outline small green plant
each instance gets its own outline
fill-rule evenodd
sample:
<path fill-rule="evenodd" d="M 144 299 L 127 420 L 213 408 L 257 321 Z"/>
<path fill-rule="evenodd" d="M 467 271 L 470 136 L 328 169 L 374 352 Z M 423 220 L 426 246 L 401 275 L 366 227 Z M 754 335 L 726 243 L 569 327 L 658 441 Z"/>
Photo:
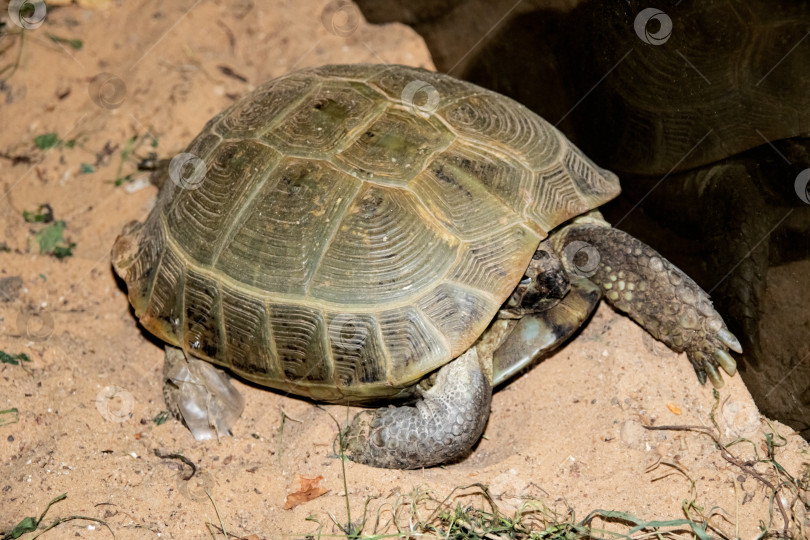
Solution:
<path fill-rule="evenodd" d="M 31 374 L 26 367 L 26 363 L 30 363 L 31 361 L 30 357 L 24 353 L 18 353 L 13 355 L 9 354 L 4 351 L 0 350 L 0 363 L 9 365 L 20 366 L 25 373 Z"/>
<path fill-rule="evenodd" d="M 60 139 L 57 133 L 53 132 L 50 132 L 38 135 L 34 139 L 34 146 L 40 150 L 48 150 L 56 147 L 73 148 L 76 144 L 77 138 L 70 139 L 66 141 Z"/>
<path fill-rule="evenodd" d="M 24 210 L 22 214 L 25 221 L 29 223 L 49 223 L 53 221 L 54 217 L 52 208 L 47 204 L 41 204 L 36 211 L 30 211 Z"/>
<path fill-rule="evenodd" d="M 19 412 L 16 407 L 0 411 L 0 426 L 2 426 L 17 423 L 19 420 Z"/>
<path fill-rule="evenodd" d="M 113 184 L 117 187 L 129 182 L 133 181 L 135 172 L 123 174 L 124 164 L 131 160 L 138 163 L 145 159 L 137 155 L 137 150 L 148 140 L 152 149 L 158 147 L 158 139 L 148 133 L 140 136 L 134 135 L 128 139 L 121 151 L 121 157 L 117 171 L 114 180 L 112 180 Z"/>
<path fill-rule="evenodd" d="M 58 134 L 54 132 L 37 135 L 34 139 L 34 143 L 37 148 L 41 150 L 46 150 L 55 147 L 59 143 L 59 139 Z"/>
<path fill-rule="evenodd" d="M 76 245 L 74 242 L 68 242 L 64 239 L 63 235 L 66 225 L 64 221 L 59 220 L 42 229 L 35 234 L 35 238 L 39 245 L 39 250 L 40 254 L 49 254 L 59 259 L 71 256 Z"/>
<path fill-rule="evenodd" d="M 154 423 L 159 426 L 166 422 L 167 419 L 171 416 L 169 412 L 170 411 L 162 411 L 153 419 Z"/>
<path fill-rule="evenodd" d="M 720 435 L 721 431 L 715 417 L 720 401 L 719 393 L 715 388 L 714 393 L 715 402 L 710 413 L 710 418 L 714 429 L 704 426 L 691 425 L 681 426 L 643 426 L 647 429 L 654 430 L 689 431 L 702 434 L 711 438 L 719 450 L 723 459 L 740 470 L 747 476 L 753 478 L 765 487 L 770 499 L 770 513 L 768 523 L 760 522 L 760 538 L 807 538 L 807 524 L 799 517 L 800 513 L 806 516 L 810 513 L 810 472 L 803 473 L 800 478 L 793 477 L 776 459 L 776 449 L 787 444 L 787 440 L 767 421 L 772 433 L 765 433 L 764 445 L 767 455 L 760 458 L 758 446 L 754 441 L 741 437 L 724 444 Z M 732 453 L 729 448 L 742 443 L 750 444 L 755 459 L 744 459 Z M 783 523 L 781 529 L 775 526 L 774 506 L 778 511 Z M 768 470 L 761 472 L 754 467 L 758 464 L 768 465 Z M 810 470 L 810 465 L 805 464 L 805 471 Z M 688 515 L 686 506 L 684 510 Z"/>
<path fill-rule="evenodd" d="M 34 237 L 39 247 L 39 254 L 48 254 L 60 259 L 71 256 L 76 245 L 75 243 L 66 241 L 63 236 L 66 228 L 66 223 L 61 220 L 54 220 L 54 214 L 52 208 L 47 204 L 41 204 L 36 211 L 23 210 L 23 218 L 27 223 L 38 224 L 49 224 L 34 233 Z"/>
<path fill-rule="evenodd" d="M 24 362 L 31 362 L 30 358 L 27 354 L 23 353 L 18 353 L 13 355 L 9 354 L 4 351 L 0 350 L 0 363 L 8 364 L 13 365 L 20 365 Z"/>
<path fill-rule="evenodd" d="M 0 532 L 2 540 L 10 540 L 20 538 L 23 534 L 35 532 L 45 517 L 52 505 L 67 498 L 67 494 L 63 493 L 50 501 L 38 519 L 35 517 L 25 517 L 10 531 L 5 533 Z M 58 518 L 48 526 L 29 538 L 32 540 L 35 538 L 65 522 L 78 519 L 92 521 L 100 524 L 106 527 L 114 537 L 112 530 L 106 522 L 100 519 L 84 516 L 75 515 L 62 518 Z"/>
<path fill-rule="evenodd" d="M 73 49 L 77 51 L 82 49 L 83 45 L 82 40 L 78 39 L 71 39 L 59 37 L 52 34 L 48 34 L 48 36 L 53 42 L 66 45 Z"/>

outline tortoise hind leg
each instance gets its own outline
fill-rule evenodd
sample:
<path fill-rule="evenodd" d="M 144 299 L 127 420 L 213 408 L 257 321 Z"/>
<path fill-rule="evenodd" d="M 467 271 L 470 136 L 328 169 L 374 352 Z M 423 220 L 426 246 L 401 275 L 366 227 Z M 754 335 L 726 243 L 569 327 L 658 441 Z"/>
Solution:
<path fill-rule="evenodd" d="M 492 393 L 491 375 L 480 366 L 477 349 L 473 347 L 439 370 L 434 384 L 429 390 L 419 390 L 422 398 L 413 405 L 393 406 L 358 413 L 344 433 L 346 455 L 354 461 L 377 467 L 411 469 L 431 466 L 451 461 L 466 454 L 479 439 L 488 420 Z"/>
<path fill-rule="evenodd" d="M 716 388 L 724 384 L 718 366 L 732 376 L 736 371 L 736 364 L 727 349 L 741 352 L 740 343 L 726 327 L 721 317 L 714 309 L 708 295 L 688 276 L 644 243 L 592 216 L 585 216 L 557 232 L 551 239 L 567 270 L 571 273 L 586 276 L 601 288 L 606 299 L 614 307 L 628 314 L 654 337 L 678 352 L 686 352 L 702 384 L 709 379 Z"/>
<path fill-rule="evenodd" d="M 177 419 L 182 419 L 197 440 L 206 440 L 232 434 L 230 430 L 244 409 L 244 399 L 232 385 L 227 374 L 205 361 L 186 355 L 182 349 L 167 345 L 164 364 L 164 399 L 169 410 Z"/>

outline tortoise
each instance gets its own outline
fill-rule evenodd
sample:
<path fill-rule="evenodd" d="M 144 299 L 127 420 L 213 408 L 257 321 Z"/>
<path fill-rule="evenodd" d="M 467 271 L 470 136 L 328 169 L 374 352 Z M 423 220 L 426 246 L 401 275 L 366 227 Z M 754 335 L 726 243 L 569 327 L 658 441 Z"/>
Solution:
<path fill-rule="evenodd" d="M 260 385 L 327 402 L 390 405 L 358 413 L 345 431 L 346 453 L 352 460 L 380 467 L 417 468 L 449 462 L 467 454 L 481 436 L 489 414 L 492 389 L 562 343 L 586 321 L 602 296 L 674 350 L 686 352 L 701 381 L 723 385 L 718 366 L 732 376 L 737 368 L 727 349 L 741 350 L 702 288 L 651 248 L 605 222 L 595 208 L 619 194 L 618 176 L 594 164 L 549 123 L 509 98 L 446 75 L 402 66 L 360 64 L 323 66 L 291 73 L 261 86 L 209 121 L 183 154 L 187 166 L 172 168 L 146 221 L 127 224 L 111 250 L 114 269 L 126 284 L 135 314 L 145 329 L 166 342 L 166 395 L 170 410 L 180 413 L 199 439 L 226 433 L 241 410 L 241 401 L 206 366 L 213 363 Z"/>

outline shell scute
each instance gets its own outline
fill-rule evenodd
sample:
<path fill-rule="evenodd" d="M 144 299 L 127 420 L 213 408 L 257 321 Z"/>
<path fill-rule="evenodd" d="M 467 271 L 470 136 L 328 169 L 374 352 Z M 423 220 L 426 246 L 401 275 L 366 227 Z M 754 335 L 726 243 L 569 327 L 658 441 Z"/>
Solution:
<path fill-rule="evenodd" d="M 214 126 L 215 132 L 226 138 L 238 139 L 259 137 L 287 116 L 283 112 L 306 98 L 318 85 L 320 79 L 313 74 L 303 72 L 271 81 L 261 86 L 251 93 L 247 99 L 242 99 L 226 111 Z"/>
<path fill-rule="evenodd" d="M 465 240 L 472 240 L 490 232 L 495 227 L 502 227 L 524 220 L 520 212 L 522 208 L 521 191 L 515 188 L 530 174 L 523 167 L 507 158 L 478 150 L 456 142 L 445 151 L 437 155 L 420 176 L 413 181 L 410 186 L 439 221 L 456 235 Z"/>
<path fill-rule="evenodd" d="M 429 288 L 440 280 L 455 258 L 459 240 L 436 226 L 415 196 L 404 190 L 390 189 L 383 186 L 365 185 L 347 210 L 337 232 L 326 249 L 317 271 L 313 277 L 309 293 L 311 297 L 330 302 L 369 307 L 409 298 L 417 291 Z"/>
<path fill-rule="evenodd" d="M 365 85 L 357 83 L 343 82 L 339 83 L 324 83 L 315 91 L 311 93 L 286 115 L 280 123 L 262 137 L 286 155 L 297 155 L 312 158 L 328 159 L 339 147 L 340 143 L 352 140 L 354 131 L 362 128 L 385 108 L 385 103 L 378 94 Z"/>
<path fill-rule="evenodd" d="M 348 387 L 387 380 L 387 364 L 388 354 L 381 342 L 378 330 L 378 324 L 374 315 L 342 313 L 328 317 L 328 337 L 334 359 L 336 381 L 342 387 Z"/>
<path fill-rule="evenodd" d="M 388 363 L 392 382 L 411 379 L 414 374 L 418 374 L 417 379 L 426 373 L 432 371 L 438 365 L 442 365 L 449 357 L 450 351 L 444 340 L 414 307 L 404 307 L 383 312 L 378 317 L 379 325 L 383 340 L 391 358 L 397 360 Z"/>
<path fill-rule="evenodd" d="M 408 111 L 389 106 L 365 131 L 356 138 L 352 144 L 334 158 L 348 173 L 360 178 L 377 182 L 390 182 L 396 185 L 405 185 L 412 178 L 421 172 L 432 155 L 449 145 L 455 137 L 440 122 L 427 120 Z"/>
<path fill-rule="evenodd" d="M 467 341 L 471 335 L 476 337 L 481 334 L 488 323 L 486 316 L 493 308 L 497 309 L 498 305 L 491 299 L 480 295 L 475 290 L 471 290 L 453 283 L 446 283 L 436 288 L 419 300 L 418 305 L 421 310 L 441 333 L 446 336 L 451 347 L 451 356 L 457 356 L 465 351 L 457 345 Z"/>
<path fill-rule="evenodd" d="M 316 271 L 325 246 L 339 224 L 341 216 L 361 185 L 360 181 L 344 177 L 326 162 L 286 157 L 264 180 L 250 200 L 243 205 L 240 217 L 229 225 L 231 231 L 215 264 L 215 268 L 237 281 L 264 291 L 272 291 L 278 294 L 305 294 L 310 280 Z"/>
<path fill-rule="evenodd" d="M 367 79 L 369 85 L 385 94 L 392 101 L 400 103 L 409 108 L 416 114 L 428 114 L 441 104 L 475 92 L 480 89 L 468 83 L 447 76 L 443 74 L 405 66 L 389 66 Z"/>
<path fill-rule="evenodd" d="M 232 287 L 223 287 L 222 296 L 222 321 L 226 344 L 226 365 L 253 380 L 271 379 L 281 380 L 281 374 L 270 329 L 268 312 L 264 300 L 246 292 Z"/>
<path fill-rule="evenodd" d="M 333 367 L 326 340 L 326 324 L 322 312 L 313 308 L 292 304 L 281 304 L 275 303 L 270 305 L 270 324 L 282 373 L 289 382 L 298 384 L 315 383 L 333 383 Z"/>
<path fill-rule="evenodd" d="M 183 349 L 192 352 L 199 351 L 202 355 L 219 363 L 225 362 L 224 342 L 221 328 L 222 320 L 219 285 L 215 279 L 204 273 L 200 273 L 192 269 L 187 269 L 185 280 L 185 296 L 183 304 L 185 309 L 185 329 L 183 333 Z"/>
<path fill-rule="evenodd" d="M 176 346 L 182 346 L 185 323 L 185 314 L 183 308 L 186 263 L 179 257 L 176 251 L 166 246 L 163 250 L 159 265 L 154 274 L 154 281 L 146 305 L 145 311 L 140 317 L 141 323 L 152 332 L 168 342 Z"/>
<path fill-rule="evenodd" d="M 268 146 L 257 141 L 224 141 L 216 149 L 206 162 L 206 172 L 203 179 L 189 189 L 175 189 L 169 200 L 167 192 L 162 194 L 166 210 L 167 225 L 171 235 L 195 261 L 210 266 L 227 236 L 227 232 L 232 229 L 235 216 L 240 212 L 253 190 L 280 159 L 280 154 Z"/>
<path fill-rule="evenodd" d="M 521 161 L 529 168 L 533 170 L 545 168 L 559 159 L 566 140 L 553 126 L 521 105 L 492 92 L 484 91 L 480 93 L 460 98 L 439 109 L 437 113 L 458 133 L 468 140 L 477 141 L 481 146 L 494 148 Z"/>

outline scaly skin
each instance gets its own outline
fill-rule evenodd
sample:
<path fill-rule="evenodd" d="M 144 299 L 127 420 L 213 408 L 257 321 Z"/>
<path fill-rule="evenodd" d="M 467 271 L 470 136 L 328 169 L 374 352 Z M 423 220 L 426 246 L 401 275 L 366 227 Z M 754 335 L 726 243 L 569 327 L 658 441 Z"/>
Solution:
<path fill-rule="evenodd" d="M 588 267 L 586 276 L 601 288 L 604 296 L 611 305 L 629 315 L 654 337 L 665 343 L 676 352 L 686 352 L 702 385 L 708 379 L 718 388 L 724 384 L 717 367 L 722 367 L 730 376 L 736 372 L 736 364 L 727 349 L 742 352 L 739 342 L 727 329 L 720 315 L 714 309 L 708 295 L 694 281 L 650 247 L 626 233 L 597 223 L 580 222 L 565 227 L 553 239 L 568 271 L 578 273 L 575 251 L 565 248 L 573 242 L 582 242 L 595 249 L 600 262 L 596 268 Z"/>
<path fill-rule="evenodd" d="M 477 349 L 474 347 L 438 371 L 435 385 L 422 393 L 422 398 L 412 406 L 391 406 L 357 414 L 344 434 L 346 454 L 354 461 L 378 467 L 408 469 L 427 467 L 455 460 L 468 452 L 481 436 L 489 415 L 492 390 L 490 378 L 480 366 Z"/>

